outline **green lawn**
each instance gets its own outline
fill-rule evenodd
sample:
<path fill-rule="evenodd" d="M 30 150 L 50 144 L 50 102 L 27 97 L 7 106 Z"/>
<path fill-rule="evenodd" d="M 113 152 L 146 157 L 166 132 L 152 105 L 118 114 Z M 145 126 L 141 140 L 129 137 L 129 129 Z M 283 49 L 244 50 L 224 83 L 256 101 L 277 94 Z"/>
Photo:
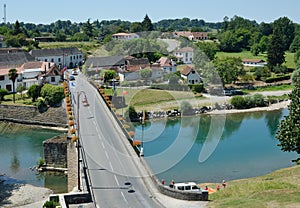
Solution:
<path fill-rule="evenodd" d="M 254 56 L 250 51 L 242 51 L 244 52 L 232 53 L 223 52 L 219 52 L 215 55 L 218 57 L 240 57 L 242 59 L 247 59 L 245 58 L 252 59 L 262 59 L 266 61 L 267 61 L 267 54 L 259 54 L 258 56 Z M 295 69 L 296 67 L 296 65 L 294 61 L 294 53 L 286 52 L 286 61 L 285 65 L 289 68 L 291 68 Z"/>
<path fill-rule="evenodd" d="M 288 207 L 293 208 L 300 207 L 300 165 L 289 168 L 280 170 L 279 170 L 267 175 L 259 177 L 239 180 L 227 182 L 226 188 L 219 191 L 209 196 L 210 201 L 207 208 L 220 208 L 218 207 L 227 208 L 252 208 L 256 207 L 263 208 L 284 207 Z M 209 184 L 210 187 L 215 188 L 217 184 Z"/>

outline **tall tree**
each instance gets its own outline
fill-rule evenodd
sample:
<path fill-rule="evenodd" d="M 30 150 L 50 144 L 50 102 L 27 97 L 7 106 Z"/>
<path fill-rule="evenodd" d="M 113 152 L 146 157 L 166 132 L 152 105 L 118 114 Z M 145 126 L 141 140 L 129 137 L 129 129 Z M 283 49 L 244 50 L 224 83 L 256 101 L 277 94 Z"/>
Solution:
<path fill-rule="evenodd" d="M 10 80 L 12 81 L 13 85 L 12 84 L 13 88 L 13 101 L 15 104 L 15 82 L 18 76 L 17 70 L 14 68 L 13 68 L 9 70 L 8 75 Z"/>
<path fill-rule="evenodd" d="M 275 67 L 280 66 L 285 62 L 285 53 L 283 39 L 282 40 L 281 32 L 278 30 L 274 30 L 274 32 L 271 38 L 270 43 L 268 49 L 268 53 L 267 57 L 268 61 L 268 66 L 269 66 L 272 71 Z"/>
<path fill-rule="evenodd" d="M 89 37 L 93 37 L 93 33 L 94 29 L 92 23 L 91 25 L 90 20 L 89 18 L 85 24 L 84 22 L 83 28 L 83 32 Z"/>
<path fill-rule="evenodd" d="M 153 31 L 154 28 L 151 20 L 148 16 L 147 13 L 144 19 L 141 24 L 142 26 L 143 31 Z"/>
<path fill-rule="evenodd" d="M 289 18 L 285 17 L 281 17 L 273 23 L 274 30 L 277 30 L 280 34 L 282 38 L 283 44 L 283 48 L 284 50 L 288 50 L 294 38 L 295 34 L 295 28 L 294 24 Z"/>
<path fill-rule="evenodd" d="M 288 108 L 289 110 L 289 115 L 287 116 L 280 122 L 279 129 L 276 136 L 280 143 L 277 145 L 280 146 L 282 151 L 287 152 L 295 152 L 300 155 L 300 100 L 300 81 L 298 78 L 294 84 L 295 87 L 292 92 L 289 96 L 291 100 L 291 102 Z M 300 161 L 299 157 L 296 161 Z"/>
<path fill-rule="evenodd" d="M 22 31 L 22 30 L 19 22 L 18 19 L 15 23 L 13 33 L 13 35 L 17 35 L 23 32 Z"/>

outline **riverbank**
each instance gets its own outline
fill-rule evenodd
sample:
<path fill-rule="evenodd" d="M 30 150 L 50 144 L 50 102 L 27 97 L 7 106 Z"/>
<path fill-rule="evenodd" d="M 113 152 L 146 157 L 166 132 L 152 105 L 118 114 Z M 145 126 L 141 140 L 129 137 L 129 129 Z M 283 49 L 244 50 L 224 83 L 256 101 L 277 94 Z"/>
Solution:
<path fill-rule="evenodd" d="M 37 187 L 27 184 L 11 183 L 1 182 L 0 185 L 0 207 L 8 208 L 17 207 L 42 207 L 46 200 L 47 201 L 49 196 L 53 193 L 52 190 L 45 188 L 41 187 Z"/>
<path fill-rule="evenodd" d="M 259 107 L 247 109 L 239 109 L 221 110 L 215 110 L 207 112 L 206 114 L 224 114 L 241 113 L 255 112 L 262 111 L 273 111 L 285 108 L 287 108 L 290 103 L 290 100 L 286 101 L 283 101 L 278 103 L 272 104 L 266 107 Z"/>

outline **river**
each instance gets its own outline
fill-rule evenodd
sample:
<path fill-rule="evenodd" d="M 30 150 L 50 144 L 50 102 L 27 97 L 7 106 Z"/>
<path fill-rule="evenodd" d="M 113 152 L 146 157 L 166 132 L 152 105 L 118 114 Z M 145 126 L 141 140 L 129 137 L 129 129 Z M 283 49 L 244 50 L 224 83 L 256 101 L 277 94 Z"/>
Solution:
<path fill-rule="evenodd" d="M 143 140 L 145 158 L 154 172 L 160 180 L 164 179 L 167 182 L 173 180 L 177 182 L 194 181 L 198 183 L 212 182 L 217 183 L 223 180 L 233 180 L 258 176 L 266 174 L 278 169 L 288 167 L 293 165 L 291 160 L 297 158 L 297 153 L 292 153 L 282 152 L 277 145 L 279 143 L 276 137 L 279 121 L 289 113 L 287 109 L 274 111 L 237 114 L 217 115 L 212 116 L 208 115 L 196 117 L 188 117 L 180 119 L 172 119 L 152 121 L 145 124 L 144 129 L 139 124 L 135 126 L 136 134 L 136 139 Z"/>

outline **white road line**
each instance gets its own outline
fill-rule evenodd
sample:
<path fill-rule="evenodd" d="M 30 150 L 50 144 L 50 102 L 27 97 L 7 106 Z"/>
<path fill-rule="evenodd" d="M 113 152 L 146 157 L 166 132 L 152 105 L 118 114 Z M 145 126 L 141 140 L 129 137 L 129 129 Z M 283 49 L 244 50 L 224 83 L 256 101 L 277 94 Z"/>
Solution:
<path fill-rule="evenodd" d="M 122 195 L 124 200 L 126 203 L 127 205 L 128 203 L 128 202 L 123 193 L 122 191 L 121 194 Z"/>
<path fill-rule="evenodd" d="M 111 162 L 109 162 L 110 166 L 112 171 L 114 171 L 113 167 Z"/>
<path fill-rule="evenodd" d="M 105 145 L 104 145 L 103 141 L 101 142 L 103 149 L 105 149 Z"/>
<path fill-rule="evenodd" d="M 115 180 L 118 186 L 120 186 L 119 182 L 115 174 L 114 176 Z"/>
<path fill-rule="evenodd" d="M 108 160 L 110 159 L 108 154 L 106 150 L 105 153 L 105 154 Z"/>

